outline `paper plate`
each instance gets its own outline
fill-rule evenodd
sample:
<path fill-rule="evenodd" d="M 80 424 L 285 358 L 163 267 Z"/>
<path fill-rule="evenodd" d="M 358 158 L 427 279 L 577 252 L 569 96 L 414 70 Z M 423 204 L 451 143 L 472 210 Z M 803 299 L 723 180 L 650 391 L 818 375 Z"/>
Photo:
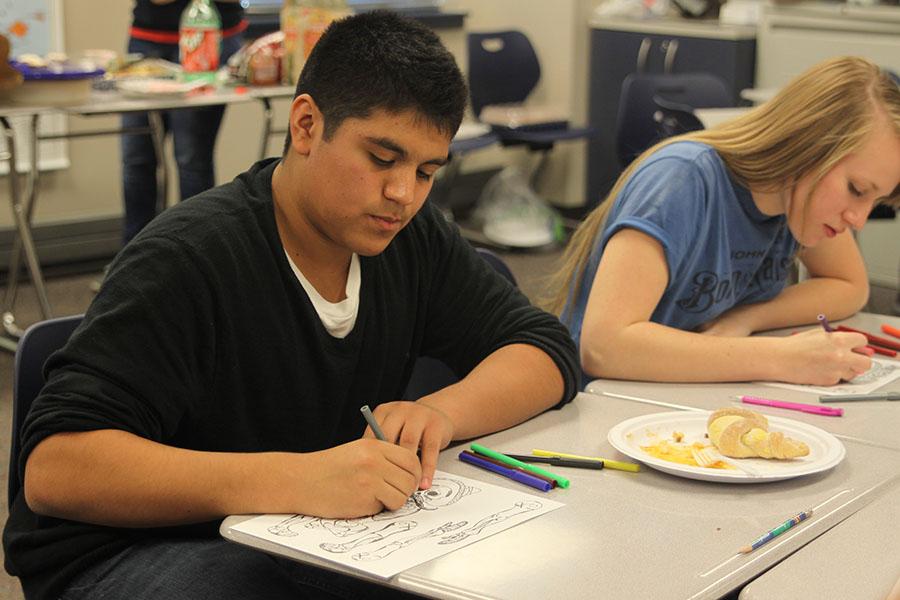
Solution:
<path fill-rule="evenodd" d="M 613 427 L 608 434 L 608 440 L 612 446 L 624 454 L 653 468 L 677 476 L 707 481 L 737 483 L 757 483 L 781 480 L 813 474 L 833 468 L 843 460 L 846 451 L 842 443 L 831 434 L 815 426 L 783 418 L 767 416 L 770 431 L 779 431 L 790 437 L 807 444 L 811 450 L 809 456 L 788 460 L 772 460 L 757 458 L 739 459 L 760 474 L 754 476 L 735 470 L 722 470 L 685 465 L 660 459 L 645 452 L 641 447 L 651 445 L 664 439 L 670 439 L 674 430 L 684 434 L 683 443 L 688 444 L 699 441 L 709 444 L 709 440 L 705 437 L 709 412 L 674 411 L 647 415 L 626 420 Z"/>
<path fill-rule="evenodd" d="M 161 79 L 144 79 L 124 80 L 117 82 L 116 87 L 124 96 L 140 98 L 178 97 L 182 96 L 193 90 L 203 87 L 206 83 L 197 81 L 189 82 L 182 82 L 170 79 Z"/>

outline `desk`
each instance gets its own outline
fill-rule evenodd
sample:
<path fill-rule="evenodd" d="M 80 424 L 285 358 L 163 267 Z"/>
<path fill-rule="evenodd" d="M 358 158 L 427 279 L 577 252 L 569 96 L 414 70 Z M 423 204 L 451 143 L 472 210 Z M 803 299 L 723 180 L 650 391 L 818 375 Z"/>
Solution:
<path fill-rule="evenodd" d="M 750 382 L 744 383 L 668 383 L 634 382 L 597 379 L 586 386 L 586 392 L 597 394 L 608 392 L 642 398 L 664 410 L 671 408 L 712 410 L 735 403 L 743 407 L 735 397 L 741 395 L 754 395 L 786 401 L 817 404 L 819 395 Z M 845 442 L 854 441 L 900 451 L 900 402 L 877 402 L 835 403 L 828 406 L 843 407 L 846 413 L 840 417 L 823 416 L 764 406 L 751 406 L 752 410 L 768 415 L 779 416 L 811 424 L 831 433 Z M 862 313 L 839 323 L 880 335 L 880 324 L 885 323 L 900 327 L 900 318 Z M 900 390 L 900 378 L 880 389 L 884 391 Z M 600 396 L 605 402 L 608 397 Z"/>
<path fill-rule="evenodd" d="M 724 122 L 743 115 L 753 107 L 722 107 L 720 108 L 695 108 L 693 112 L 703 125 L 707 129 L 713 128 Z"/>
<path fill-rule="evenodd" d="M 271 100 L 275 98 L 292 98 L 294 91 L 293 85 L 249 88 L 240 93 L 234 88 L 222 88 L 211 92 L 184 97 L 149 98 L 143 99 L 127 98 L 116 92 L 93 92 L 90 102 L 59 106 L 0 106 L 0 132 L 5 138 L 8 150 L 10 199 L 16 233 L 10 258 L 9 281 L 4 297 L 2 312 L 3 330 L 0 334 L 0 348 L 12 351 L 16 349 L 16 340 L 23 332 L 17 325 L 13 313 L 23 253 L 38 300 L 42 318 L 50 318 L 52 314 L 31 232 L 31 222 L 37 198 L 39 171 L 37 167 L 39 156 L 39 141 L 64 138 L 68 139 L 93 136 L 128 133 L 150 133 L 157 156 L 158 206 L 164 208 L 167 190 L 168 174 L 163 154 L 164 131 L 161 116 L 163 110 L 260 101 L 264 109 L 260 157 L 264 157 L 266 142 L 271 134 L 283 131 L 272 129 Z M 130 112 L 148 112 L 150 128 L 118 128 L 51 135 L 38 135 L 38 121 L 42 115 L 54 113 L 85 117 L 104 115 L 124 114 Z M 14 118 L 27 118 L 31 136 L 31 168 L 25 174 L 25 188 L 23 189 L 15 168 L 19 148 L 10 120 Z"/>
<path fill-rule="evenodd" d="M 735 590 L 864 506 L 895 474 L 900 451 L 846 439 L 846 459 L 831 471 L 797 479 L 762 484 L 732 485 L 678 478 L 645 467 L 639 474 L 607 470 L 556 469 L 571 480 L 571 488 L 551 491 L 547 497 L 562 502 L 567 506 L 399 574 L 382 584 L 435 598 L 507 598 L 516 600 L 554 598 L 716 598 Z M 667 410 L 656 406 L 581 393 L 573 402 L 560 410 L 548 412 L 514 428 L 487 436 L 479 441 L 498 451 L 527 453 L 534 447 L 624 460 L 605 440 L 608 430 L 625 419 Z M 737 555 L 735 551 L 799 510 L 824 503 L 811 519 L 749 555 Z M 438 469 L 519 490 L 523 487 L 459 462 L 460 446 L 441 452 Z M 358 573 L 313 558 L 294 554 L 293 558 L 360 577 Z M 290 550 L 260 543 L 252 544 L 268 552 L 292 554 Z M 227 538 L 228 527 L 247 517 L 233 516 L 225 520 L 221 530 Z"/>
<path fill-rule="evenodd" d="M 780 563 L 745 587 L 738 596 L 742 600 L 811 600 L 823 598 L 839 598 L 843 600 L 869 600 L 886 598 L 892 587 L 900 578 L 900 538 L 897 534 L 897 524 L 900 520 L 900 476 L 894 485 L 870 504 Z"/>

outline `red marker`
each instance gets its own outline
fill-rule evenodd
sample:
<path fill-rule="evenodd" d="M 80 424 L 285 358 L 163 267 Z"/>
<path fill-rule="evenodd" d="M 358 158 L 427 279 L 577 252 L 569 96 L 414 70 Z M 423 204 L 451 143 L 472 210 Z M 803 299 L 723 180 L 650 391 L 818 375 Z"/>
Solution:
<path fill-rule="evenodd" d="M 865 336 L 870 345 L 875 345 L 894 350 L 900 350 L 900 342 L 898 342 L 870 334 L 866 332 L 841 325 L 836 328 L 838 331 L 859 333 Z"/>

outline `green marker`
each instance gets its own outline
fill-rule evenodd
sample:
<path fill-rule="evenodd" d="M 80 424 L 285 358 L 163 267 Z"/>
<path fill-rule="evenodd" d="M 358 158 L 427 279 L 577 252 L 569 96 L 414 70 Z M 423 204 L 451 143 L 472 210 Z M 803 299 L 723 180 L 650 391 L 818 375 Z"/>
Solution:
<path fill-rule="evenodd" d="M 475 452 L 494 459 L 501 462 L 555 480 L 560 488 L 568 488 L 570 484 L 569 480 L 539 467 L 534 466 L 515 459 L 475 443 L 471 444 L 471 450 Z"/>

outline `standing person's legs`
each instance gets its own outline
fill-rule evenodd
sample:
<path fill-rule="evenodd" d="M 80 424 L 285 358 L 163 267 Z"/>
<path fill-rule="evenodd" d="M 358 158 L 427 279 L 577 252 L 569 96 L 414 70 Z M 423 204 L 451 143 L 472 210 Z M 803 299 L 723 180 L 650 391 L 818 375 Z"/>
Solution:
<path fill-rule="evenodd" d="M 360 580 L 273 556 L 221 539 L 155 539 L 139 543 L 92 568 L 75 579 L 61 596 L 59 600 L 97 600 L 126 598 L 130 600 L 195 600 L 202 598 L 221 600 L 348 600 L 413 598 L 403 592 L 373 586 Z"/>
<path fill-rule="evenodd" d="M 124 212 L 123 245 L 128 243 L 140 230 L 156 216 L 157 206 L 157 181 L 156 177 L 157 159 L 151 136 L 147 134 L 122 134 L 121 139 L 122 171 L 122 188 Z M 123 127 L 148 127 L 148 117 L 146 113 L 125 113 L 121 120 Z M 163 119 L 164 125 L 168 125 L 168 117 L 164 112 Z"/>
<path fill-rule="evenodd" d="M 173 137 L 175 159 L 178 167 L 179 177 L 180 198 L 184 200 L 215 186 L 214 150 L 217 136 L 225 110 L 223 105 L 173 111 L 171 115 L 171 126 Z M 220 66 L 225 65 L 228 59 L 240 48 L 242 40 L 239 35 L 223 39 L 220 55 Z"/>
<path fill-rule="evenodd" d="M 224 113 L 224 105 L 208 107 L 176 110 L 171 112 L 171 129 L 173 137 L 175 158 L 178 168 L 180 198 L 184 200 L 208 189 L 215 185 L 214 152 L 216 138 Z"/>
<path fill-rule="evenodd" d="M 127 243 L 148 223 L 155 217 L 157 208 L 157 185 L 156 176 L 157 160 L 151 136 L 147 134 L 122 134 L 121 141 L 124 217 L 123 243 Z M 128 44 L 128 53 L 141 53 L 145 58 L 159 58 L 178 62 L 178 46 L 174 44 L 163 44 L 131 38 Z M 148 121 L 146 113 L 127 113 L 122 116 L 122 127 L 147 127 Z M 169 130 L 169 117 L 165 112 L 163 118 L 164 126 Z"/>

